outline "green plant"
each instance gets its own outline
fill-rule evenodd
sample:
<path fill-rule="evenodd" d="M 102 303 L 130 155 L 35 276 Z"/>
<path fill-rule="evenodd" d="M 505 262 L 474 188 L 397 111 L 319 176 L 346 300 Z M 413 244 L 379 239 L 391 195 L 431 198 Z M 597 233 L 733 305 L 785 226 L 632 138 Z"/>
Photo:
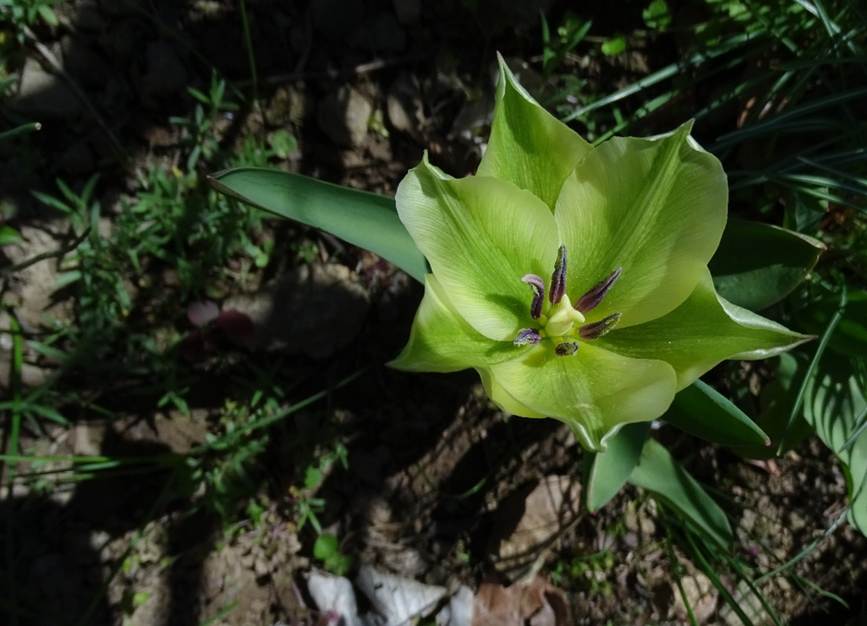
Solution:
<path fill-rule="evenodd" d="M 53 8 L 58 4 L 58 0 L 0 0 L 0 16 L 4 17 L 19 27 L 31 27 L 39 23 L 43 23 L 51 27 L 55 27 L 60 23 Z M 23 43 L 23 35 L 19 31 L 18 37 Z"/>
<path fill-rule="evenodd" d="M 339 542 L 336 536 L 329 533 L 323 533 L 315 540 L 313 551 L 314 556 L 317 560 L 321 561 L 325 569 L 339 576 L 345 575 L 350 569 L 352 562 L 351 558 L 342 552 Z"/>
<path fill-rule="evenodd" d="M 541 14 L 543 52 L 543 71 L 546 76 L 553 74 L 563 63 L 569 54 L 584 40 L 592 25 L 592 20 L 583 20 L 571 12 L 567 12 L 564 16 L 561 23 L 556 29 L 553 37 L 545 14 Z"/>

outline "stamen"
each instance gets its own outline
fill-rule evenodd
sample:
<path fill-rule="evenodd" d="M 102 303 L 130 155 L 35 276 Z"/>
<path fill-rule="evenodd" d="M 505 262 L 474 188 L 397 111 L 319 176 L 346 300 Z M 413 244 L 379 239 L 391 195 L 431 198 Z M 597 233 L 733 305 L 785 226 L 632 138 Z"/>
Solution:
<path fill-rule="evenodd" d="M 538 319 L 541 315 L 545 289 L 543 279 L 537 275 L 533 274 L 527 274 L 520 279 L 532 288 L 534 293 L 533 299 L 531 305 L 531 315 L 533 319 Z"/>
<path fill-rule="evenodd" d="M 621 317 L 621 313 L 614 313 L 596 322 L 582 326 L 579 330 L 580 337 L 590 340 L 598 338 L 608 333 L 618 322 Z"/>
<path fill-rule="evenodd" d="M 558 253 L 551 279 L 551 286 L 549 296 L 550 301 L 553 305 L 559 303 L 565 291 L 567 267 L 567 253 L 565 245 L 561 245 L 558 250 Z"/>
<path fill-rule="evenodd" d="M 558 344 L 555 348 L 555 354 L 558 356 L 569 356 L 573 355 L 577 352 L 579 348 L 579 344 L 576 342 L 566 342 Z"/>
<path fill-rule="evenodd" d="M 582 312 L 586 312 L 594 308 L 599 305 L 605 296 L 619 278 L 622 273 L 622 267 L 618 267 L 614 271 L 584 294 L 576 303 L 575 308 Z"/>
<path fill-rule="evenodd" d="M 514 345 L 520 346 L 536 344 L 541 340 L 541 335 L 536 329 L 528 328 L 520 330 L 513 341 Z"/>

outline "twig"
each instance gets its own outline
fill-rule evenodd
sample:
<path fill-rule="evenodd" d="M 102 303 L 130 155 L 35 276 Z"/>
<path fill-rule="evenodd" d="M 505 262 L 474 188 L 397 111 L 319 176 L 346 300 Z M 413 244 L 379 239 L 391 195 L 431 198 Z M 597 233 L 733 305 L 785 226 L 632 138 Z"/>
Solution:
<path fill-rule="evenodd" d="M 37 51 L 50 66 L 55 73 L 63 79 L 93 117 L 110 141 L 115 149 L 118 157 L 123 161 L 127 160 L 128 156 L 118 139 L 85 93 L 64 69 L 51 50 L 39 41 L 33 31 L 25 25 L 23 31 L 33 44 Z"/>
<path fill-rule="evenodd" d="M 4 277 L 25 269 L 39 262 L 49 259 L 62 257 L 75 249 L 87 238 L 90 233 L 91 228 L 87 227 L 82 234 L 77 237 L 70 243 L 54 250 L 42 253 L 14 265 L 0 268 L 0 277 Z"/>

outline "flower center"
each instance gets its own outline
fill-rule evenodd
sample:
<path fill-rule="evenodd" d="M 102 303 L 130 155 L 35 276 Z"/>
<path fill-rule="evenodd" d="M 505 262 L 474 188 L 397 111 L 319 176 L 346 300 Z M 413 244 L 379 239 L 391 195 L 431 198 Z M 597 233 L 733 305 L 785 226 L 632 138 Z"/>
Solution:
<path fill-rule="evenodd" d="M 547 322 L 544 327 L 545 334 L 552 337 L 559 337 L 573 334 L 573 329 L 576 324 L 581 325 L 585 320 L 584 315 L 573 307 L 568 296 L 564 294 L 561 300 L 556 304 L 551 307 L 548 317 Z"/>
<path fill-rule="evenodd" d="M 513 342 L 519 346 L 536 344 L 548 338 L 554 345 L 554 353 L 558 356 L 567 356 L 575 354 L 580 349 L 577 339 L 588 340 L 596 339 L 610 331 L 617 323 L 621 317 L 621 313 L 613 313 L 596 322 L 585 324 L 585 313 L 598 306 L 621 275 L 623 268 L 617 268 L 588 291 L 573 305 L 566 293 L 567 253 L 565 246 L 560 245 L 550 282 L 549 297 L 550 305 L 545 306 L 545 284 L 542 278 L 534 274 L 527 274 L 521 279 L 534 291 L 529 313 L 535 322 L 534 327 L 521 329 Z"/>

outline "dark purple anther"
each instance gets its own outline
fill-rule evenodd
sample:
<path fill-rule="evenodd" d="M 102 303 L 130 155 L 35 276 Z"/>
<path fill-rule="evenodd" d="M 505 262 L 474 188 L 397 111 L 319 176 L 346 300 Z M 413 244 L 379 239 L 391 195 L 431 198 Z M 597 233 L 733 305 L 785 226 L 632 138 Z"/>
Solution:
<path fill-rule="evenodd" d="M 621 317 L 621 313 L 614 313 L 596 322 L 584 325 L 579 330 L 580 337 L 591 340 L 601 337 L 610 331 L 617 323 Z"/>
<path fill-rule="evenodd" d="M 579 344 L 576 342 L 566 342 L 558 344 L 555 348 L 555 354 L 558 356 L 569 356 L 573 355 L 577 352 L 579 348 Z"/>
<path fill-rule="evenodd" d="M 618 267 L 607 277 L 598 283 L 583 295 L 574 306 L 579 312 L 586 312 L 596 307 L 603 299 L 608 292 L 619 278 L 622 273 L 622 268 Z"/>
<path fill-rule="evenodd" d="M 543 279 L 537 275 L 533 274 L 527 274 L 520 279 L 532 288 L 534 293 L 533 299 L 531 305 L 531 315 L 533 319 L 538 319 L 541 315 L 545 289 Z"/>
<path fill-rule="evenodd" d="M 519 331 L 513 342 L 515 345 L 520 346 L 536 344 L 541 340 L 541 335 L 536 329 L 527 328 Z"/>
<path fill-rule="evenodd" d="M 557 257 L 551 279 L 551 284 L 549 296 L 550 301 L 553 305 L 559 303 L 565 292 L 567 265 L 567 254 L 565 245 L 561 245 L 558 250 Z"/>

